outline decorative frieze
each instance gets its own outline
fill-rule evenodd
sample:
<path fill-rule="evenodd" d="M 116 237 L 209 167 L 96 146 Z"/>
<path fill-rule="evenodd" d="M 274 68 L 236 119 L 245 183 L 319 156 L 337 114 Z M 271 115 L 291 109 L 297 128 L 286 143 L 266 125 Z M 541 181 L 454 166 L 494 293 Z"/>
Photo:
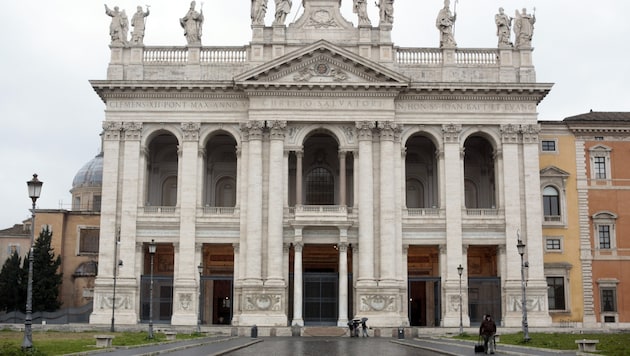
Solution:
<path fill-rule="evenodd" d="M 101 294 L 97 296 L 98 302 L 94 304 L 97 305 L 99 309 L 106 310 L 116 309 L 121 310 L 132 310 L 131 295 L 123 293 L 121 293 L 115 297 L 115 304 L 113 294 L 109 295 L 105 295 Z"/>
<path fill-rule="evenodd" d="M 547 297 L 546 295 L 527 295 L 526 305 L 527 311 L 540 312 L 547 311 L 546 303 Z M 508 303 L 507 308 L 509 312 L 522 312 L 523 308 L 522 297 L 521 295 L 508 295 Z"/>

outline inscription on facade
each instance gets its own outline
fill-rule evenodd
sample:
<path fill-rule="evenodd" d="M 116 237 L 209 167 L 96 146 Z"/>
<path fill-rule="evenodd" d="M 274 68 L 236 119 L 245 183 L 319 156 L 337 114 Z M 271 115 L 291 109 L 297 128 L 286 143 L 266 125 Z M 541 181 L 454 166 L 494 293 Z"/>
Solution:
<path fill-rule="evenodd" d="M 416 112 L 457 113 L 462 112 L 471 113 L 536 113 L 536 104 L 532 103 L 480 103 L 430 102 L 425 102 L 416 101 L 412 102 L 396 102 L 396 110 L 399 112 Z"/>
<path fill-rule="evenodd" d="M 373 109 L 389 110 L 393 109 L 393 101 L 377 100 L 372 98 L 358 99 L 351 98 L 345 99 L 267 99 L 252 101 L 251 106 L 254 109 L 296 109 L 319 110 L 375 110 Z"/>
<path fill-rule="evenodd" d="M 243 111 L 247 110 L 249 106 L 247 102 L 243 101 L 204 101 L 200 100 L 192 101 L 147 101 L 137 100 L 135 101 L 111 101 L 107 103 L 107 109 L 111 111 L 175 111 L 173 110 L 182 111 L 206 111 L 239 110 Z"/>

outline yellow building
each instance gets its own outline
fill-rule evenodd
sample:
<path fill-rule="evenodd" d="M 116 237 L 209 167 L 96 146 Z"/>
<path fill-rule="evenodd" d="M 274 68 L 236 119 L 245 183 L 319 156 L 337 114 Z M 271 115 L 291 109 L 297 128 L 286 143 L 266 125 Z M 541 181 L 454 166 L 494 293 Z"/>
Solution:
<path fill-rule="evenodd" d="M 540 137 L 540 176 L 543 210 L 543 239 L 545 276 L 548 284 L 548 301 L 549 311 L 554 325 L 572 327 L 582 322 L 584 317 L 583 274 L 580 256 L 580 225 L 578 220 L 580 207 L 588 205 L 586 201 L 580 201 L 577 190 L 577 178 L 575 137 L 564 122 L 558 121 L 541 122 L 542 129 Z"/>

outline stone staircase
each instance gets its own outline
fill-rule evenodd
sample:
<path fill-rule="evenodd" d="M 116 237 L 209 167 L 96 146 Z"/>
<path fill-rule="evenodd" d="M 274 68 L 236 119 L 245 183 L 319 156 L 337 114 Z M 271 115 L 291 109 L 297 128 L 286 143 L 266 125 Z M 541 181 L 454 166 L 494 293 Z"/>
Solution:
<path fill-rule="evenodd" d="M 348 328 L 336 327 L 337 326 L 321 327 L 314 327 L 305 327 L 302 331 L 302 336 L 309 337 L 342 337 L 348 335 Z"/>

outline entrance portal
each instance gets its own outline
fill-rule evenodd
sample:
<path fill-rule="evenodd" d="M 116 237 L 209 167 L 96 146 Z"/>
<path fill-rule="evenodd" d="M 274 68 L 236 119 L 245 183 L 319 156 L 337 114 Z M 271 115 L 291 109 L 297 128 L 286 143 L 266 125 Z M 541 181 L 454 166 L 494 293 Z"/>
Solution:
<path fill-rule="evenodd" d="M 436 327 L 441 325 L 441 281 L 439 273 L 439 250 L 437 246 L 409 246 L 407 266 L 408 274 L 408 314 L 410 325 L 413 326 Z"/>
<path fill-rule="evenodd" d="M 336 325 L 338 317 L 338 312 L 339 278 L 338 274 L 339 262 L 339 252 L 336 245 L 315 245 L 311 244 L 304 246 L 303 253 L 303 316 L 305 325 Z"/>

